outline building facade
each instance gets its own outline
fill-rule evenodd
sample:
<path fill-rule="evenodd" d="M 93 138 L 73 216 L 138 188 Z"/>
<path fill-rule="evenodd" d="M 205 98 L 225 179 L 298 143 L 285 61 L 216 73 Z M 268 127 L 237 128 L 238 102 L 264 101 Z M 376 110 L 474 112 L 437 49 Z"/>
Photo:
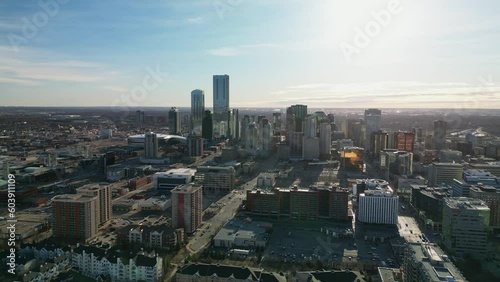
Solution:
<path fill-rule="evenodd" d="M 225 167 L 205 166 L 201 166 L 197 168 L 195 175 L 195 182 L 202 185 L 205 191 L 210 191 L 222 193 L 227 193 L 235 189 L 235 185 L 236 175 L 235 171 L 233 167 Z"/>
<path fill-rule="evenodd" d="M 357 219 L 361 222 L 366 223 L 395 225 L 398 221 L 399 197 L 390 192 L 386 192 L 375 190 L 365 190 L 365 192 L 359 195 L 358 211 L 358 215 Z"/>
<path fill-rule="evenodd" d="M 213 78 L 213 128 L 215 136 L 224 136 L 229 137 L 229 126 L 228 122 L 229 118 L 230 102 L 230 92 L 229 75 L 214 75 Z"/>
<path fill-rule="evenodd" d="M 97 197 L 97 201 L 96 210 L 98 221 L 98 225 L 102 225 L 108 222 L 112 217 L 112 189 L 110 185 L 106 184 L 89 184 L 77 189 L 77 194 Z"/>
<path fill-rule="evenodd" d="M 444 245 L 454 254 L 461 255 L 470 255 L 481 260 L 487 256 L 487 236 L 490 219 L 490 208 L 481 200 L 462 197 L 460 198 L 446 198 L 443 210 L 443 224 L 442 233 Z"/>
<path fill-rule="evenodd" d="M 202 203 L 202 186 L 195 184 L 185 184 L 177 187 L 171 191 L 172 195 L 172 226 L 177 229 L 179 228 L 183 228 L 187 234 L 192 234 L 201 225 L 203 208 Z"/>
<path fill-rule="evenodd" d="M 98 204 L 97 196 L 92 196 L 77 194 L 65 194 L 56 196 L 52 200 L 52 208 L 53 220 L 52 225 L 54 237 L 64 240 L 75 241 L 83 241 L 93 237 L 97 234 L 99 220 L 97 212 Z"/>
<path fill-rule="evenodd" d="M 190 132 L 192 135 L 201 136 L 202 134 L 202 125 L 205 109 L 205 94 L 203 90 L 196 89 L 191 92 L 191 107 L 190 128 Z"/>

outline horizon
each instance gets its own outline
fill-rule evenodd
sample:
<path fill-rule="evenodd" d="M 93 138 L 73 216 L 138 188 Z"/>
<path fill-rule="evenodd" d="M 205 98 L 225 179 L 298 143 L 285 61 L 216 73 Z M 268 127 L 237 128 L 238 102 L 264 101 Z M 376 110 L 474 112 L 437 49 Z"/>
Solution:
<path fill-rule="evenodd" d="M 218 0 L 172 1 L 86 1 L 52 0 L 38 3 L 11 1 L 0 3 L 0 63 L 0 88 L 4 106 L 49 107 L 159 107 L 189 107 L 191 90 L 205 90 L 205 106 L 212 107 L 212 76 L 227 73 L 230 78 L 230 108 L 284 108 L 293 104 L 306 104 L 311 108 L 452 109 L 500 109 L 500 87 L 496 81 L 500 72 L 500 59 L 495 48 L 500 41 L 500 20 L 495 13 L 500 3 L 490 0 L 480 6 L 468 1 L 441 1 L 377 0 L 362 4 L 325 1 L 306 2 L 297 0 L 285 3 L 277 0 L 239 1 Z"/>

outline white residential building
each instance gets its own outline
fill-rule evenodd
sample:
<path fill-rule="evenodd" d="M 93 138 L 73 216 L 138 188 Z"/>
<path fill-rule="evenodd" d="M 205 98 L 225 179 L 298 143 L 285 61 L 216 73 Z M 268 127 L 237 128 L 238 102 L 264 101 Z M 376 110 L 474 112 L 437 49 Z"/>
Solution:
<path fill-rule="evenodd" d="M 398 220 L 398 216 L 399 198 L 390 191 L 370 190 L 366 190 L 365 193 L 360 194 L 359 198 L 358 209 L 358 220 L 365 223 L 386 224 L 397 224 Z"/>

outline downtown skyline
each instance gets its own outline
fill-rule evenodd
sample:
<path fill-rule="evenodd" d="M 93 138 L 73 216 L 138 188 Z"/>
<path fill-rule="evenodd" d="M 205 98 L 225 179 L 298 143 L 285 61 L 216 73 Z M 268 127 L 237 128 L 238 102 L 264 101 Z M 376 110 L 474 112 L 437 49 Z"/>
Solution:
<path fill-rule="evenodd" d="M 499 64 L 500 58 L 495 50 L 499 40 L 500 20 L 494 14 L 500 4 L 493 1 L 481 6 L 465 1 L 372 1 L 362 6 L 358 4 L 299 1 L 283 3 L 279 1 L 162 1 L 89 1 L 94 9 L 77 1 L 54 1 L 44 3 L 57 3 L 57 9 L 46 10 L 37 3 L 4 2 L 0 4 L 0 94 L 3 106 L 165 106 L 189 107 L 191 90 L 198 89 L 205 90 L 207 108 L 212 107 L 212 75 L 227 74 L 231 77 L 231 107 L 270 107 L 283 108 L 293 104 L 306 104 L 312 108 L 485 108 L 500 109 Z M 31 24 L 43 12 L 48 20 L 29 36 L 22 34 L 28 20 Z M 356 43 L 356 36 L 367 31 L 376 22 L 380 30 L 374 34 L 364 36 L 368 43 L 364 46 Z M 128 105 L 122 97 L 130 97 L 137 86 L 146 89 L 145 94 Z M 345 46 L 354 47 L 357 53 L 346 56 Z M 146 76 L 152 76 L 147 85 L 143 85 Z"/>

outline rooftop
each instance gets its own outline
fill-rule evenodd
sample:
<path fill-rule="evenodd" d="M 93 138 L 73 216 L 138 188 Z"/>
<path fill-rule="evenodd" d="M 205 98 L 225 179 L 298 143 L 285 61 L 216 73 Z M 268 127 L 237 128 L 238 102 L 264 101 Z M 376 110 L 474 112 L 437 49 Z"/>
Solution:
<path fill-rule="evenodd" d="M 489 208 L 485 203 L 484 201 L 477 199 L 462 197 L 458 197 L 460 198 L 445 198 L 445 201 L 447 205 L 451 208 L 458 209 L 479 210 L 489 210 Z"/>
<path fill-rule="evenodd" d="M 183 184 L 185 185 L 180 185 L 171 190 L 172 193 L 193 193 L 200 189 L 202 189 L 202 185 L 196 184 Z"/>
<path fill-rule="evenodd" d="M 96 196 L 85 195 L 79 194 L 61 194 L 63 195 L 58 195 L 52 198 L 52 201 L 56 201 L 75 202 L 89 202 L 97 198 L 96 197 Z"/>
<path fill-rule="evenodd" d="M 414 256 L 418 262 L 422 271 L 426 271 L 424 272 L 431 277 L 430 281 L 450 281 L 449 278 L 453 278 L 455 282 L 461 282 L 466 280 L 459 270 L 455 266 L 448 257 L 437 245 L 428 243 L 409 243 L 409 247 L 414 254 Z"/>

